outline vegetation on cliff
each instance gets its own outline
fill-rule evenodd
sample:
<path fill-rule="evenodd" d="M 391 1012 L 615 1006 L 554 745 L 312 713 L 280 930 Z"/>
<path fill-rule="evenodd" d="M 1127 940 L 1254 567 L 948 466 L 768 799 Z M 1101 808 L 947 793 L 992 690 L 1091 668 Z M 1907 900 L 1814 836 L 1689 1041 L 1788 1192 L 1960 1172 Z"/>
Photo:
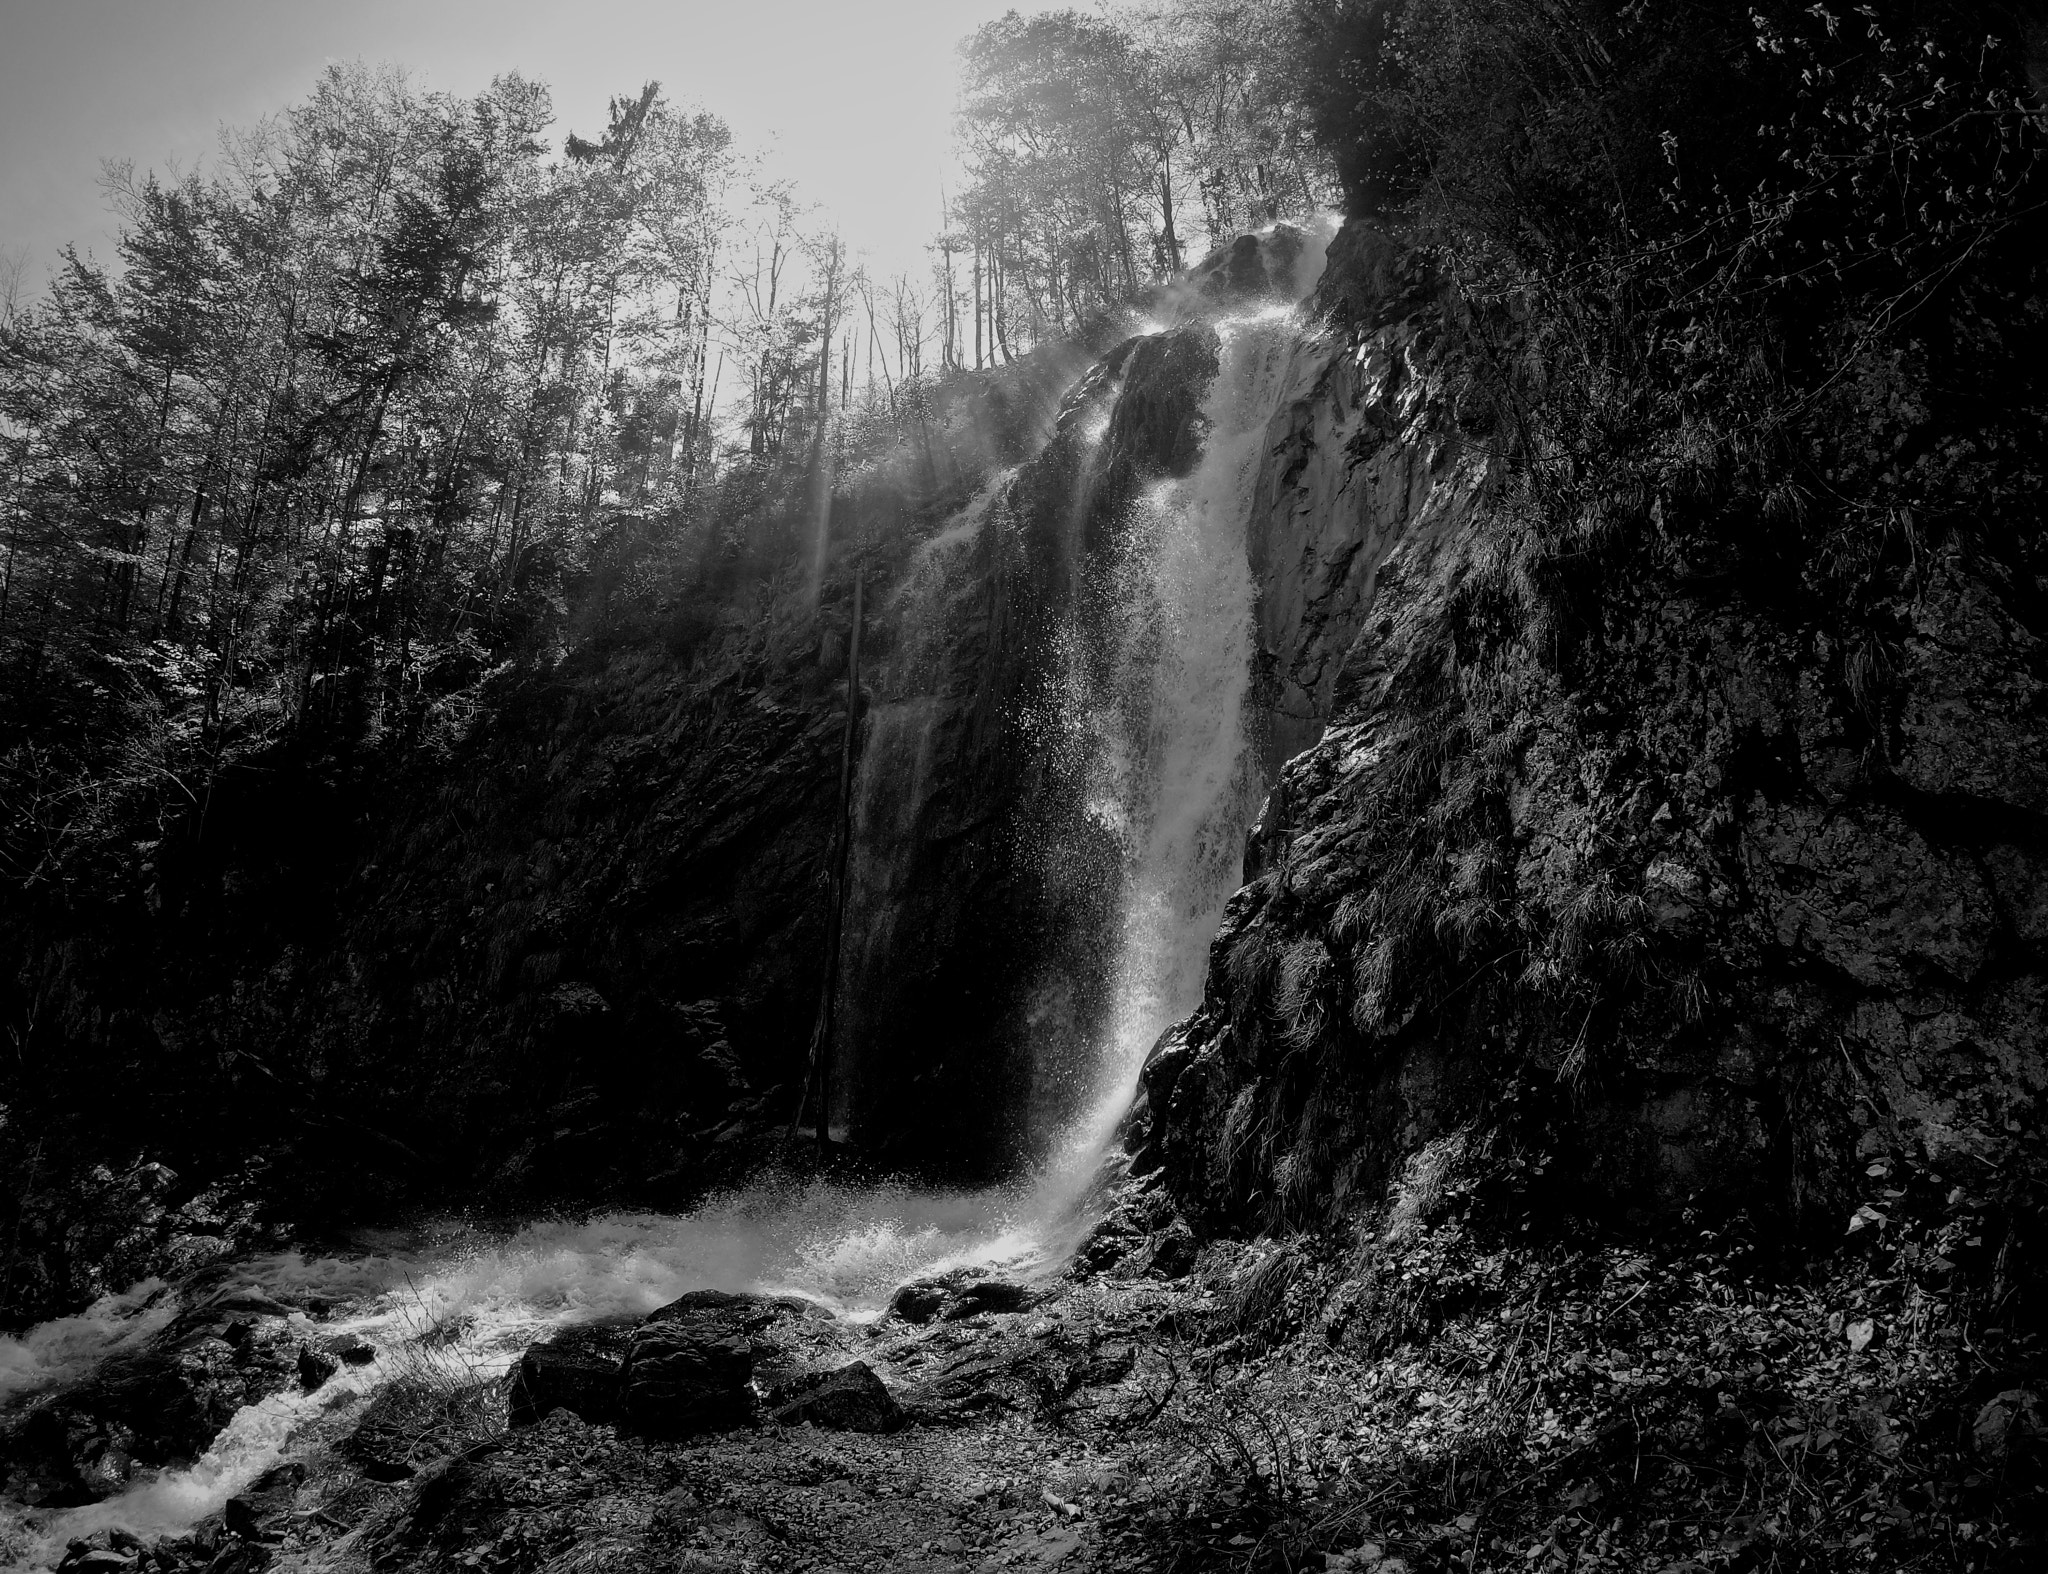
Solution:
<path fill-rule="evenodd" d="M 1349 463 L 1370 477 L 1427 438 L 1436 497 L 1379 562 L 1368 624 L 1335 680 L 1326 737 L 1282 773 L 1218 947 L 1205 1005 L 1148 1069 L 1152 1130 L 1140 1158 L 1204 1227 L 1222 1232 L 1369 1226 L 1398 1240 L 1403 1196 L 1467 1176 L 1472 1220 L 1521 1235 L 1517 1273 L 1589 1228 L 1641 1244 L 1652 1291 L 1729 1271 L 1721 1247 L 1692 1263 L 1679 1241 L 1701 1228 L 1761 1243 L 1782 1296 L 1834 1274 L 1797 1338 L 1832 1304 L 1846 1349 L 1872 1338 L 1852 1309 L 1881 1290 L 1931 1347 L 1893 1457 L 1916 1537 L 1990 1479 L 1964 1431 L 2039 1402 L 2043 1213 L 2041 950 L 2043 611 L 2044 126 L 2038 22 L 1993 6 L 1617 7 L 1418 1 L 1315 7 L 1323 48 L 1312 92 L 1358 216 L 1323 286 L 1361 385 Z M 2024 1472 L 1996 1485 L 1991 1547 L 1865 1542 L 1845 1521 L 1774 1519 L 1764 1540 L 1618 1554 L 1686 1566 L 2022 1566 L 2040 1534 L 2040 1497 Z M 1762 1482 L 1766 1432 L 1666 1450 L 1751 1501 L 1788 1491 L 1818 1511 L 1836 1488 Z M 1486 1542 L 1483 1520 L 1536 1478 L 1467 1460 L 1488 1479 L 1429 1555 L 1481 1566 L 1514 1550 Z M 1466 1271 L 1451 1263 L 1343 1273 L 1389 1297 Z M 1793 1393 L 1817 1368 L 1795 1342 L 1747 1377 Z M 1616 1532 L 1650 1510 L 1639 1470 Z M 1611 1556 L 1588 1516 L 1580 1563 Z M 1743 1406 L 1744 1379 L 1720 1378 L 1715 1404 Z M 1613 1404 L 1598 1426 L 1640 1423 L 1641 1406 Z"/>

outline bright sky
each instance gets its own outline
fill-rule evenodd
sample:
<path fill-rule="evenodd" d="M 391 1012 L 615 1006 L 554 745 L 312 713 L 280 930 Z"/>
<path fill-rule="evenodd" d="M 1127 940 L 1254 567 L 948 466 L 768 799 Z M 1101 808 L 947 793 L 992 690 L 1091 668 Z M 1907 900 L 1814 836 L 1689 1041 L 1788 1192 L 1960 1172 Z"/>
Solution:
<path fill-rule="evenodd" d="M 939 185 L 948 178 L 957 43 L 979 24 L 1006 11 L 1047 9 L 1055 0 L 0 0 L 0 253 L 28 248 L 30 280 L 39 285 L 66 240 L 112 260 L 112 230 L 96 187 L 103 158 L 130 158 L 140 167 L 199 164 L 212 154 L 221 124 L 248 124 L 303 97 L 326 62 L 359 58 L 403 64 L 427 87 L 468 94 L 513 68 L 550 83 L 558 119 L 552 137 L 602 132 L 608 99 L 656 78 L 673 103 L 696 103 L 728 120 L 742 148 L 771 148 L 771 167 L 836 218 L 851 245 L 880 273 L 924 268 L 923 244 L 939 227 Z"/>

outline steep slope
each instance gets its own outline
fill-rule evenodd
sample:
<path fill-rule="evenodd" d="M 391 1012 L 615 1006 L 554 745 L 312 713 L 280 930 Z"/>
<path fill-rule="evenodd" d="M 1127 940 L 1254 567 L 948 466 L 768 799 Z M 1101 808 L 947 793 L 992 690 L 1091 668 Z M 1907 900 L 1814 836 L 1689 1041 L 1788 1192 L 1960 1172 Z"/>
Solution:
<path fill-rule="evenodd" d="M 1621 546 L 1587 552 L 1565 582 L 1580 619 L 1536 622 L 1510 583 L 1521 527 L 1487 455 L 1452 419 L 1442 301 L 1392 247 L 1353 228 L 1323 289 L 1340 322 L 1327 344 L 1304 350 L 1296 398 L 1277 420 L 1253 535 L 1275 755 L 1307 743 L 1281 770 L 1213 956 L 1205 1003 L 1149 1065 L 1150 1152 L 1181 1204 L 1212 1226 L 1307 1223 L 1375 1201 L 1419 1154 L 1520 1153 L 1536 1162 L 1557 1205 L 1643 1219 L 1738 1210 L 1826 1234 L 1911 1171 L 2007 1205 L 1976 1251 L 2021 1275 L 2023 1196 L 2041 1172 L 2039 1101 L 2048 1082 L 2048 936 L 2038 915 L 2048 828 L 2048 656 L 2022 521 L 1981 520 L 1915 544 L 1910 566 L 1876 621 L 1818 601 L 1769 537 L 1747 549 L 1684 527 L 1653 498 Z M 1840 413 L 1860 424 L 1868 401 L 1938 400 L 1939 366 L 1866 384 Z M 2008 357 L 2042 330 L 2042 298 L 2023 279 L 2000 334 Z"/>

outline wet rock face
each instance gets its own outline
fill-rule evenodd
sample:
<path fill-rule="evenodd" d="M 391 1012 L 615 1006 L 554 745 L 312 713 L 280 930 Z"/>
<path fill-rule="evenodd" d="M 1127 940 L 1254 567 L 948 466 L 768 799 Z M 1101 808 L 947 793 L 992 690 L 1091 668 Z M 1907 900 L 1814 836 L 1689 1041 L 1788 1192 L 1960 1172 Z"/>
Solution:
<path fill-rule="evenodd" d="M 1416 318 L 1303 350 L 1271 437 L 1251 529 L 1273 788 L 1215 947 L 1204 1006 L 1156 1051 L 1144 1079 L 1153 1126 L 1138 1168 L 1156 1167 L 1199 1226 L 1307 1221 L 1386 1192 L 1427 1144 L 1495 1118 L 1504 1094 L 1518 1098 L 1583 1201 L 1648 1218 L 1701 1204 L 1838 1232 L 1867 1167 L 1894 1157 L 1955 1178 L 2008 1166 L 2038 1121 L 2048 1069 L 2048 634 L 1994 561 L 1957 554 L 1925 561 L 1889 644 L 1836 634 L 1821 611 L 1728 593 L 1680 550 L 1641 553 L 1603 592 L 1598 631 L 1564 668 L 1521 649 L 1479 683 L 1476 651 L 1497 528 L 1477 502 L 1481 468 L 1450 439 Z M 1360 294 L 1401 288 L 1382 251 L 1339 243 L 1352 279 L 1326 280 L 1326 296 L 1357 312 Z"/>
<path fill-rule="evenodd" d="M 1106 972 L 1120 854 L 1088 807 L 1063 734 L 1072 661 L 1094 670 L 1114 647 L 1114 578 L 1132 503 L 1145 488 L 1191 469 L 1202 450 L 1201 404 L 1218 366 L 1218 338 L 1195 317 L 1172 328 L 1126 338 L 1071 388 L 1044 447 L 1001 488 L 960 541 L 933 545 L 891 594 L 870 649 L 872 697 L 855 797 L 840 1068 L 854 1138 L 884 1161 L 927 1171 L 1014 1173 L 1036 1137 L 1070 1114 L 1062 1102 L 1093 1050 L 1112 986 Z"/>

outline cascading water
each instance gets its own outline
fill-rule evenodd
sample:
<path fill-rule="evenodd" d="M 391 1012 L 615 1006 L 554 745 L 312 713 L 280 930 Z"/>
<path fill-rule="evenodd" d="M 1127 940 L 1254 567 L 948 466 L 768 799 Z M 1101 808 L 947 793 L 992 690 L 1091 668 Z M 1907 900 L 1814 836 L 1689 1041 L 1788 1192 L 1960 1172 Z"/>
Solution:
<path fill-rule="evenodd" d="M 1293 302 L 1269 303 L 1216 321 L 1220 365 L 1201 408 L 1207 436 L 1192 474 L 1151 486 L 1132 508 L 1121 546 L 1110 674 L 1087 705 L 1085 724 L 1094 738 L 1088 812 L 1113 833 L 1125 854 L 1112 1009 L 1080 1111 L 1047 1172 L 1044 1200 L 1064 1202 L 1089 1179 L 1132 1098 L 1145 1057 L 1162 1032 L 1199 1002 L 1207 950 L 1226 902 L 1240 882 L 1243 839 L 1259 795 L 1247 706 L 1251 688 L 1253 595 L 1243 533 L 1268 427 L 1284 385 L 1289 351 L 1298 333 Z M 1320 249 L 1301 259 L 1297 276 L 1312 282 L 1320 267 Z"/>
<path fill-rule="evenodd" d="M 0 1566 L 48 1568 L 70 1537 L 117 1525 L 147 1536 L 172 1533 L 213 1512 L 263 1470 L 343 1424 L 339 1395 L 361 1395 L 396 1375 L 421 1332 L 434 1328 L 443 1357 L 482 1377 L 503 1372 L 524 1346 L 554 1328 L 607 1315 L 644 1313 L 693 1288 L 804 1294 L 855 1320 L 872 1320 L 904 1279 L 968 1264 L 1044 1273 L 1062 1266 L 1087 1222 L 1080 1210 L 1158 1034 L 1198 1003 L 1208 944 L 1239 875 L 1243 836 L 1260 788 L 1250 732 L 1253 594 L 1243 535 L 1268 424 L 1285 389 L 1286 354 L 1300 333 L 1294 302 L 1266 300 L 1213 317 L 1219 367 L 1200 407 L 1206 436 L 1191 472 L 1146 490 L 1129 509 L 1112 562 L 1105 663 L 1068 689 L 1065 728 L 1081 741 L 1087 809 L 1122 850 L 1111 1003 L 1067 1125 L 1028 1181 L 1010 1189 L 946 1194 L 896 1187 L 783 1186 L 713 1200 L 684 1218 L 626 1215 L 492 1233 L 460 1229 L 371 1242 L 347 1257 L 276 1256 L 240 1264 L 240 1277 L 291 1304 L 324 1304 L 320 1333 L 361 1332 L 386 1352 L 374 1364 L 344 1372 L 315 1396 L 289 1391 L 242 1410 L 203 1458 L 89 1507 L 37 1513 L 0 1506 Z M 0 1345 L 0 1408 L 58 1387 L 163 1329 L 176 1304 L 148 1284 Z M 946 605 L 931 587 L 956 569 L 1009 482 L 1007 474 L 989 485 L 919 552 L 905 600 L 911 608 Z M 929 747 L 927 710 L 914 700 L 874 718 L 885 733 L 869 737 L 917 783 Z M 1320 274 L 1324 229 L 1294 264 L 1297 301 Z M 891 807 L 873 774 L 864 811 L 879 821 Z M 901 656 L 914 662 L 924 630 L 910 627 Z M 1099 418 L 1081 435 L 1090 450 L 1103 439 Z"/>

